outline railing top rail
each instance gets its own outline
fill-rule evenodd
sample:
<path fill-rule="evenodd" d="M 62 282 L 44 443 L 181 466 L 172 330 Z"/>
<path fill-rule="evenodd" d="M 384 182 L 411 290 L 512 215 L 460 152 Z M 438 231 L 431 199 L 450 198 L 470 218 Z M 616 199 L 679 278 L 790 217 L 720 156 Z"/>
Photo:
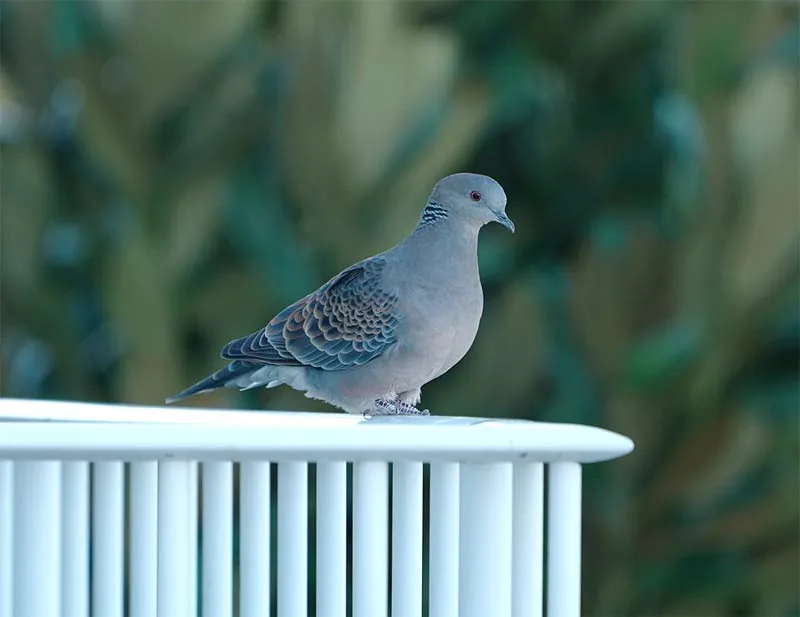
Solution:
<path fill-rule="evenodd" d="M 589 426 L 513 420 L 427 416 L 366 418 L 338 413 L 231 411 L 0 398 L 0 458 L 78 460 L 143 460 L 159 458 L 186 458 L 204 460 L 337 460 L 514 461 L 518 460 L 595 462 L 623 456 L 634 449 L 631 439 L 604 429 Z"/>

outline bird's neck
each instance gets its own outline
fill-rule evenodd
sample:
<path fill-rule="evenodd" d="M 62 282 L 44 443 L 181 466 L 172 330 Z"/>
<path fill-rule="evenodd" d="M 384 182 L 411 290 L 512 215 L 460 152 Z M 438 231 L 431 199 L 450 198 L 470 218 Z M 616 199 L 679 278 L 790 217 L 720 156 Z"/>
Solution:
<path fill-rule="evenodd" d="M 416 229 L 409 235 L 404 243 L 412 255 L 422 255 L 428 262 L 416 266 L 428 269 L 443 269 L 450 272 L 454 268 L 465 268 L 472 270 L 477 269 L 477 246 L 480 227 L 469 221 L 457 216 L 439 215 L 434 218 L 436 210 L 430 205 L 426 208 Z"/>
<path fill-rule="evenodd" d="M 461 216 L 452 215 L 449 209 L 434 200 L 429 200 L 420 217 L 419 223 L 410 236 L 411 237 L 419 236 L 423 238 L 436 239 L 438 234 L 467 240 L 472 244 L 476 244 L 480 225 L 476 225 L 474 221 Z"/>

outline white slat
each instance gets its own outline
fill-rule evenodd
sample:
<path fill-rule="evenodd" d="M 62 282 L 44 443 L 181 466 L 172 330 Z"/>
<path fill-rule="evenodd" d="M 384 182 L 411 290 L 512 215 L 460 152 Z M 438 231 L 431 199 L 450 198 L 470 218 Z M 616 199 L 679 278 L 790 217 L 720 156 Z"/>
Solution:
<path fill-rule="evenodd" d="M 123 503 L 123 464 L 119 462 L 93 463 L 92 528 L 92 602 L 94 614 L 106 617 L 123 617 L 123 551 L 124 547 L 123 526 L 124 522 Z"/>
<path fill-rule="evenodd" d="M 202 475 L 203 479 L 203 500 L 202 567 L 202 611 L 203 617 L 231 617 L 233 606 L 233 503 L 233 466 L 231 462 L 203 463 Z"/>
<path fill-rule="evenodd" d="M 308 542 L 308 470 L 306 462 L 283 462 L 278 465 L 277 544 L 278 555 L 277 559 L 278 613 L 279 617 L 307 617 L 307 564 Z"/>
<path fill-rule="evenodd" d="M 241 463 L 240 487 L 240 617 L 266 617 L 270 613 L 270 464 L 266 462 Z"/>
<path fill-rule="evenodd" d="M 13 617 L 61 617 L 60 565 L 61 529 L 61 464 L 57 462 L 17 462 L 14 467 L 14 532 L 13 573 L 14 579 L 13 600 L 14 604 Z"/>
<path fill-rule="evenodd" d="M 460 484 L 460 471 L 458 463 L 440 462 L 430 464 L 430 494 L 429 498 L 430 510 L 429 579 L 429 615 L 439 617 L 458 617 L 458 579 Z"/>
<path fill-rule="evenodd" d="M 62 463 L 62 553 L 61 557 L 62 579 L 62 604 L 61 613 L 63 617 L 87 617 L 89 612 L 89 465 L 85 462 L 70 462 Z"/>
<path fill-rule="evenodd" d="M 130 532 L 129 549 L 129 617 L 157 617 L 157 576 L 158 554 L 157 550 L 158 532 L 158 463 L 154 461 L 130 463 L 129 514 L 129 528 Z"/>
<path fill-rule="evenodd" d="M 188 584 L 187 598 L 188 602 L 188 614 L 194 617 L 198 616 L 198 540 L 199 518 L 199 462 L 190 460 L 187 464 L 188 500 L 188 506 L 186 530 L 187 536 Z"/>
<path fill-rule="evenodd" d="M 527 462 L 514 464 L 513 526 L 512 611 L 513 617 L 541 617 L 543 602 L 543 541 L 544 519 L 544 464 L 536 462 Z"/>
<path fill-rule="evenodd" d="M 422 617 L 422 503 L 423 477 L 421 462 L 397 462 L 393 463 L 392 536 L 392 617 Z"/>
<path fill-rule="evenodd" d="M 550 463 L 549 469 L 548 522 L 548 576 L 547 595 L 548 617 L 580 617 L 581 561 L 581 464 L 573 462 Z"/>
<path fill-rule="evenodd" d="M 13 478 L 14 468 L 12 462 L 0 460 L 0 617 L 13 617 L 12 581 L 13 567 L 13 510 L 14 506 L 13 495 Z"/>
<path fill-rule="evenodd" d="M 353 617 L 386 617 L 388 609 L 388 463 L 380 461 L 354 462 L 353 472 Z"/>
<path fill-rule="evenodd" d="M 461 465 L 460 499 L 459 586 L 459 617 L 511 617 L 512 509 L 512 463 L 465 463 Z"/>
<path fill-rule="evenodd" d="M 158 566 L 157 603 L 159 616 L 180 617 L 189 617 L 191 605 L 190 590 L 189 534 L 187 530 L 190 508 L 189 502 L 190 494 L 190 462 L 166 460 L 159 463 L 158 506 Z"/>
<path fill-rule="evenodd" d="M 316 510 L 316 617 L 346 617 L 347 535 L 347 468 L 345 462 L 322 462 L 317 464 L 316 485 L 317 489 Z"/>

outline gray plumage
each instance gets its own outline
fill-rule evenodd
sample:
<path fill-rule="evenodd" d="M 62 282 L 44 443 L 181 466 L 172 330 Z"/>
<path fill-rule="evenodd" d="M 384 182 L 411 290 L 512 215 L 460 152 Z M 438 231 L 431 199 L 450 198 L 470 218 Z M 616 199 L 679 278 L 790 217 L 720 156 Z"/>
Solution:
<path fill-rule="evenodd" d="M 449 370 L 467 353 L 476 335 L 484 304 L 477 259 L 478 232 L 482 226 L 495 220 L 514 232 L 514 225 L 505 213 L 506 197 L 502 187 L 490 177 L 462 172 L 444 178 L 436 184 L 415 230 L 402 243 L 383 253 L 354 264 L 305 297 L 284 309 L 259 331 L 226 344 L 220 355 L 231 363 L 166 402 L 171 403 L 197 393 L 224 387 L 251 388 L 284 384 L 350 412 L 376 415 L 428 413 L 417 409 L 422 386 Z"/>

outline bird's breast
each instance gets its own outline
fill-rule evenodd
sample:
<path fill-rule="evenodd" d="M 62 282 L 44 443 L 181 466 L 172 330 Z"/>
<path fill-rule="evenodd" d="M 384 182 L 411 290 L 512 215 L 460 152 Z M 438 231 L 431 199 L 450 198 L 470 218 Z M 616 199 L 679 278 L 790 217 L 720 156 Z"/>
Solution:
<path fill-rule="evenodd" d="M 401 327 L 404 331 L 400 339 L 410 343 L 401 353 L 414 357 L 415 364 L 426 369 L 426 382 L 442 374 L 454 366 L 469 350 L 476 336 L 483 308 L 483 296 L 480 282 L 476 277 L 467 284 L 459 284 L 451 279 L 444 279 L 434 284 L 422 283 L 411 293 L 405 296 L 408 300 L 401 304 Z"/>

